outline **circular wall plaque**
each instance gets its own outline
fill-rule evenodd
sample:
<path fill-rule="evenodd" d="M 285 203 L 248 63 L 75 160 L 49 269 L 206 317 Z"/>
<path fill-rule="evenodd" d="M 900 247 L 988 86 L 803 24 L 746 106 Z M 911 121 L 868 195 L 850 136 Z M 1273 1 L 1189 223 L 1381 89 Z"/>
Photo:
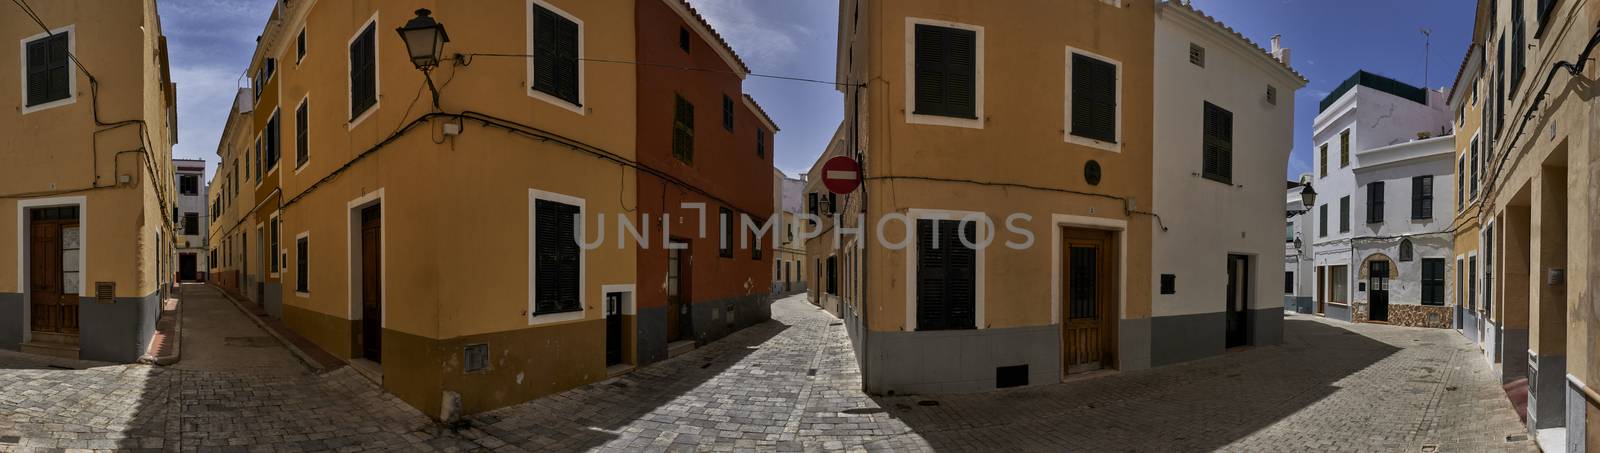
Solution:
<path fill-rule="evenodd" d="M 1085 164 L 1084 171 L 1084 176 L 1087 182 L 1091 185 L 1097 185 L 1101 182 L 1102 170 L 1100 164 L 1094 160 L 1090 160 Z"/>

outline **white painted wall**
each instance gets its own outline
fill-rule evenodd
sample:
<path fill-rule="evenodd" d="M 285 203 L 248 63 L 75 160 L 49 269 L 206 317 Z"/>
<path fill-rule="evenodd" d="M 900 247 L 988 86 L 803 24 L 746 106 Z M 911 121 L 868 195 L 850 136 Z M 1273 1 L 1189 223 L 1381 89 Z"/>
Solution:
<path fill-rule="evenodd" d="M 183 218 L 185 213 L 197 213 L 199 218 L 198 235 L 178 235 L 177 252 L 197 254 L 196 265 L 197 272 L 208 272 L 209 266 L 209 251 L 207 247 L 206 240 L 208 233 L 210 217 L 207 194 L 209 187 L 202 164 L 199 171 L 175 170 L 175 176 L 189 175 L 193 175 L 198 181 L 198 191 L 196 195 L 185 195 L 179 192 L 177 202 L 179 213 L 174 231 L 179 233 L 183 231 Z M 173 262 L 175 273 L 178 261 L 174 257 Z M 178 181 L 175 177 L 174 182 Z"/>
<path fill-rule="evenodd" d="M 1357 86 L 1348 91 L 1315 118 L 1313 126 L 1313 185 L 1318 194 L 1312 214 L 1307 217 L 1313 243 L 1312 252 L 1316 266 L 1349 265 L 1346 281 L 1352 302 L 1362 293 L 1356 290 L 1360 264 L 1365 255 L 1358 256 L 1351 246 L 1354 238 L 1366 235 L 1364 193 L 1357 180 L 1356 169 L 1366 165 L 1381 165 L 1395 159 L 1393 149 L 1411 150 L 1406 144 L 1417 140 L 1419 132 L 1427 132 L 1435 137 L 1452 124 L 1453 116 L 1441 91 L 1428 90 L 1429 105 L 1419 104 L 1370 87 Z M 1453 201 L 1453 192 L 1446 192 L 1438 187 L 1454 191 L 1453 170 L 1447 170 L 1436 176 L 1435 218 L 1448 223 Z M 1341 232 L 1339 204 L 1342 197 L 1350 197 L 1350 231 Z M 1340 167 L 1340 132 L 1350 130 L 1350 163 Z M 1322 177 L 1321 147 L 1328 144 L 1327 175 Z M 1327 206 L 1327 234 L 1321 232 L 1321 206 Z M 1405 218 L 1409 219 L 1409 180 L 1405 184 Z M 1386 188 L 1386 194 L 1398 194 L 1399 184 Z M 1324 289 L 1332 290 L 1331 282 Z M 1393 208 L 1400 209 L 1400 204 L 1394 204 Z M 1454 145 L 1444 145 L 1446 150 Z"/>
<path fill-rule="evenodd" d="M 1453 257 L 1452 237 L 1447 231 L 1454 218 L 1454 136 L 1444 136 L 1360 152 L 1362 165 L 1353 171 L 1355 186 L 1354 203 L 1362 208 L 1353 221 L 1354 246 L 1353 261 L 1359 266 L 1371 256 L 1380 253 L 1389 257 L 1399 276 L 1390 280 L 1389 304 L 1419 304 L 1421 296 L 1421 264 L 1424 257 L 1446 259 L 1446 269 L 1450 268 Z M 1414 176 L 1433 175 L 1433 210 L 1431 219 L 1412 219 L 1412 195 Z M 1367 185 L 1380 181 L 1384 183 L 1384 214 L 1382 223 L 1367 223 L 1366 208 L 1372 201 L 1367 198 Z M 1413 260 L 1400 262 L 1399 248 L 1402 238 L 1409 238 L 1413 245 Z M 1359 302 L 1367 302 L 1369 293 L 1358 284 L 1353 299 Z M 1358 278 L 1364 269 L 1353 269 L 1353 278 Z"/>
<path fill-rule="evenodd" d="M 1152 291 L 1154 316 L 1166 316 L 1222 312 L 1226 299 L 1226 261 L 1229 253 L 1251 256 L 1251 308 L 1282 307 L 1285 224 L 1283 171 L 1291 150 L 1295 91 L 1304 84 L 1255 47 L 1193 14 L 1177 8 L 1159 8 L 1155 28 L 1154 209 L 1169 229 L 1153 231 Z M 1228 110 L 1234 115 L 1232 185 L 1202 178 L 1203 105 L 1206 101 Z M 1160 274 L 1176 275 L 1176 294 L 1163 295 L 1159 292 Z M 1190 43 L 1205 47 L 1205 67 L 1190 63 Z M 1276 105 L 1266 101 L 1267 86 L 1276 88 Z"/>

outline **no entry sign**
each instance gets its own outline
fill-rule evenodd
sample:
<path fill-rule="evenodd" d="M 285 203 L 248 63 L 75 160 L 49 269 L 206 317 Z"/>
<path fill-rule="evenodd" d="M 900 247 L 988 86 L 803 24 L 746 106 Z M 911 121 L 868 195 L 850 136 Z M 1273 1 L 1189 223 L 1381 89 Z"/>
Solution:
<path fill-rule="evenodd" d="M 822 177 L 824 185 L 830 192 L 843 195 L 853 191 L 861 184 L 861 177 L 859 165 L 854 159 L 846 156 L 836 156 L 825 162 L 822 168 Z"/>

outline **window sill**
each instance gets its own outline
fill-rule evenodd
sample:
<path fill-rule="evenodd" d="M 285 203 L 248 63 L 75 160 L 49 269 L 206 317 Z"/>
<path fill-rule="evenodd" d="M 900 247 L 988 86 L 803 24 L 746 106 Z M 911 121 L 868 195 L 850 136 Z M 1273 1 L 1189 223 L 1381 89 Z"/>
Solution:
<path fill-rule="evenodd" d="M 906 115 L 906 124 L 918 124 L 939 126 L 958 127 L 974 129 L 984 129 L 984 122 L 976 116 L 972 117 L 951 116 L 931 114 L 922 114 L 909 111 Z"/>
<path fill-rule="evenodd" d="M 1099 149 L 1106 151 L 1120 153 L 1121 151 L 1121 143 L 1117 141 L 1109 141 L 1077 135 L 1069 132 L 1063 136 L 1063 142 Z"/>
<path fill-rule="evenodd" d="M 580 84 L 579 102 L 573 102 L 534 88 L 529 88 L 528 91 L 529 96 L 582 116 L 586 115 L 586 111 L 581 100 L 583 97 L 581 90 L 582 85 Z"/>
<path fill-rule="evenodd" d="M 1231 178 L 1224 178 L 1220 176 L 1214 175 L 1209 175 L 1202 173 L 1201 176 L 1203 179 L 1227 185 L 1232 186 Z"/>

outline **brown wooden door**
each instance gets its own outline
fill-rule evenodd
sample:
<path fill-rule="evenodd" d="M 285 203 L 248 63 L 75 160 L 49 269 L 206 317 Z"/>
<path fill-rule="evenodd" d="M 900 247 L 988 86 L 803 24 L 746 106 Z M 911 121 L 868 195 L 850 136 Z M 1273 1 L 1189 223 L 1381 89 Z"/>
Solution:
<path fill-rule="evenodd" d="M 382 255 L 381 206 L 371 206 L 362 211 L 361 241 L 362 326 L 362 357 L 381 363 L 382 317 Z"/>
<path fill-rule="evenodd" d="M 1316 308 L 1315 310 L 1316 314 L 1321 315 L 1325 313 L 1325 309 L 1324 276 L 1324 267 L 1315 267 L 1315 293 L 1314 295 Z"/>
<path fill-rule="evenodd" d="M 31 329 L 40 332 L 76 334 L 79 326 L 78 322 L 79 284 L 77 262 L 80 241 L 76 207 L 58 207 L 54 208 L 39 208 L 30 210 L 29 277 L 29 297 L 31 305 Z"/>
<path fill-rule="evenodd" d="M 690 322 L 691 315 L 688 311 L 689 303 L 689 279 L 688 272 L 690 268 L 688 244 L 681 241 L 673 240 L 668 251 L 667 274 L 667 341 L 675 341 L 683 338 L 691 331 Z"/>
<path fill-rule="evenodd" d="M 1063 304 L 1063 328 L 1062 343 L 1064 368 L 1068 374 L 1111 367 L 1114 362 L 1115 323 L 1118 314 L 1112 301 L 1115 296 L 1109 233 L 1103 231 L 1067 229 L 1063 234 L 1064 239 L 1062 288 Z"/>

